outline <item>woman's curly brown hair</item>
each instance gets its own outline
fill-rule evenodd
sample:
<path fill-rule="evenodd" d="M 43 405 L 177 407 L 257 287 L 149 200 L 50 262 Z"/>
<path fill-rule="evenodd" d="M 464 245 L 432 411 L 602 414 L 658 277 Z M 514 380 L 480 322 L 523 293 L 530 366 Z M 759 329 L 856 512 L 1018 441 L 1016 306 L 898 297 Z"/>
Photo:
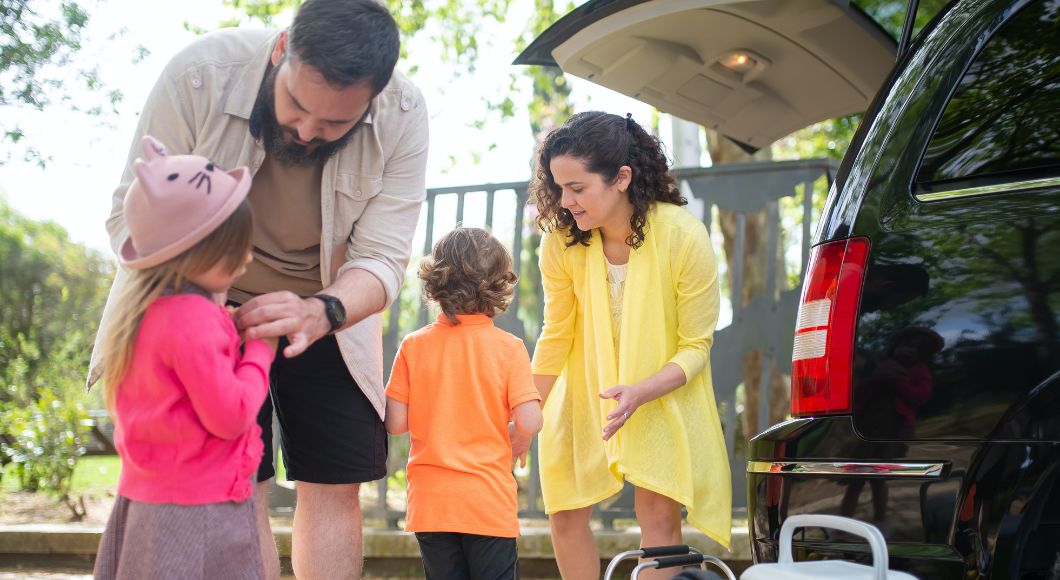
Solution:
<path fill-rule="evenodd" d="M 511 303 L 518 278 L 513 269 L 513 261 L 507 249 L 487 231 L 479 228 L 460 227 L 446 234 L 435 244 L 432 254 L 421 261 L 418 274 L 423 283 L 426 298 L 438 304 L 444 314 L 452 323 L 459 324 L 456 314 L 483 314 L 492 317 L 506 310 Z"/>
<path fill-rule="evenodd" d="M 627 193 L 634 210 L 630 222 L 632 232 L 625 242 L 636 249 L 644 242 L 648 211 L 657 201 L 683 206 L 688 202 L 679 192 L 676 182 L 668 173 L 668 162 L 659 140 L 630 118 L 597 111 L 589 111 L 573 115 L 563 126 L 551 132 L 539 146 L 536 165 L 530 189 L 538 210 L 537 224 L 543 230 L 549 232 L 558 230 L 567 232 L 567 246 L 578 244 L 588 245 L 592 233 L 579 230 L 570 212 L 561 206 L 561 187 L 555 182 L 550 165 L 552 158 L 560 156 L 568 156 L 583 160 L 588 171 L 601 175 L 606 183 L 614 183 L 621 166 L 630 166 L 632 177 Z"/>

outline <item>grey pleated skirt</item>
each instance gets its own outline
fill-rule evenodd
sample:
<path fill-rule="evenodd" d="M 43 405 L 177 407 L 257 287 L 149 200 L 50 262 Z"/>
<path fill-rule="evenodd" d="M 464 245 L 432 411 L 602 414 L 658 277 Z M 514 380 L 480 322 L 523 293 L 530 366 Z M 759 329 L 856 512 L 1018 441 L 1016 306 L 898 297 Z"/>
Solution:
<path fill-rule="evenodd" d="M 118 496 L 98 549 L 94 570 L 94 578 L 109 580 L 143 580 L 166 579 L 197 580 L 261 580 L 263 572 L 253 499 L 240 503 L 230 502 L 187 506 L 138 502 Z"/>

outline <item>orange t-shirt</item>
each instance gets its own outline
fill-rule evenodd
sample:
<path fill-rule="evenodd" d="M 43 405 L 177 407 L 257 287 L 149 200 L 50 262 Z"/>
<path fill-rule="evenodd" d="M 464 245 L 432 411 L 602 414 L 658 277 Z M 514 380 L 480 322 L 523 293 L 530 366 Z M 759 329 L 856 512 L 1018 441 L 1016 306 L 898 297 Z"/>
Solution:
<path fill-rule="evenodd" d="M 406 530 L 417 532 L 455 532 L 500 537 L 517 537 L 519 533 L 516 481 L 511 471 L 512 453 L 508 427 L 512 409 L 526 401 L 541 400 L 532 380 L 528 352 L 520 339 L 494 326 L 486 315 L 458 315 L 460 325 L 453 325 L 444 317 L 407 336 L 400 345 L 385 395 L 407 405 L 411 446 L 407 471 L 408 491 Z"/>

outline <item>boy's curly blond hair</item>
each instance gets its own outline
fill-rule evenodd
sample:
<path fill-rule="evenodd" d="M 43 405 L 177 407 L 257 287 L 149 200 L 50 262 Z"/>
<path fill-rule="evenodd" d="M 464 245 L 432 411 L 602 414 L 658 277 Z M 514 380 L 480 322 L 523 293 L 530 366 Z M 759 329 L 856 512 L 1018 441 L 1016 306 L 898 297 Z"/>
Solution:
<path fill-rule="evenodd" d="M 421 261 L 417 276 L 424 282 L 424 292 L 427 299 L 438 304 L 449 321 L 459 324 L 456 314 L 482 314 L 492 317 L 506 310 L 511 303 L 518 277 L 513 270 L 513 261 L 507 249 L 487 231 L 479 228 L 459 227 L 443 236 L 435 245 L 432 254 Z"/>

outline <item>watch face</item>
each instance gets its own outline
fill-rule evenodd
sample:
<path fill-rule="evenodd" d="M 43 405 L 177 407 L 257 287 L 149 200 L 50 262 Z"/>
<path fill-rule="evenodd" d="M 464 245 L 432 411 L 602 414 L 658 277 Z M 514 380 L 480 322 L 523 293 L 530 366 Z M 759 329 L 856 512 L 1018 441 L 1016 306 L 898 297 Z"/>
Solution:
<path fill-rule="evenodd" d="M 336 326 L 340 326 L 345 323 L 346 317 L 345 309 L 340 300 L 334 300 L 328 301 L 327 306 L 329 316 L 336 324 Z"/>
<path fill-rule="evenodd" d="M 321 300 L 324 304 L 325 313 L 330 324 L 333 333 L 346 323 L 346 314 L 345 309 L 340 300 L 332 296 L 324 294 L 317 294 L 313 297 Z"/>
<path fill-rule="evenodd" d="M 346 313 L 343 304 L 336 298 L 325 295 L 319 295 L 325 303 L 325 311 L 332 328 L 332 332 L 341 327 L 346 322 Z"/>

